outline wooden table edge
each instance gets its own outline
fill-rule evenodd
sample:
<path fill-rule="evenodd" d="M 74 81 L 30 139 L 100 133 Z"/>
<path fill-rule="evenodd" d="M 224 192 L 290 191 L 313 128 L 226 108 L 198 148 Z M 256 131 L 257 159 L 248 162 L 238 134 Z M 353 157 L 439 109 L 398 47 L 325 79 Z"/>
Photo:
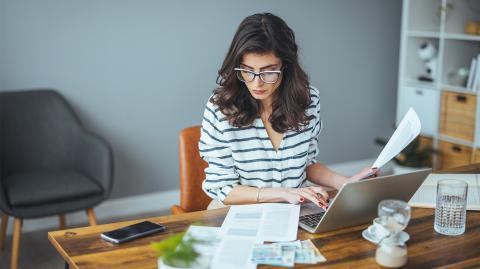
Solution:
<path fill-rule="evenodd" d="M 52 234 L 59 232 L 60 231 L 51 231 L 49 232 L 48 233 L 48 238 L 50 242 L 57 251 L 58 252 L 59 252 L 64 259 L 64 261 L 68 263 L 70 267 L 74 268 L 75 269 L 79 269 L 78 267 L 71 258 L 72 257 L 69 257 L 65 251 L 55 239 Z"/>

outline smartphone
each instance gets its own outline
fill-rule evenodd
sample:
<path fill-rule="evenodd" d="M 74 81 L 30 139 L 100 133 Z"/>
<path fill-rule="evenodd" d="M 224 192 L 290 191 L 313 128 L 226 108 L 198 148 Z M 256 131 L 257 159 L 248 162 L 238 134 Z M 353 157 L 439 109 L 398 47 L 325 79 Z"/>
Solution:
<path fill-rule="evenodd" d="M 129 241 L 138 238 L 160 232 L 163 232 L 166 228 L 162 225 L 148 221 L 138 223 L 111 231 L 102 233 L 101 238 L 107 241 L 117 244 Z"/>

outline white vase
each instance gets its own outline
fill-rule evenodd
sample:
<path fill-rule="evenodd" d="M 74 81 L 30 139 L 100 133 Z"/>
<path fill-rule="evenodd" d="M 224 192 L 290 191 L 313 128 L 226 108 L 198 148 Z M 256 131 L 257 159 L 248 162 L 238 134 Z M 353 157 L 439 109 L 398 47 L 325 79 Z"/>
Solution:
<path fill-rule="evenodd" d="M 402 174 L 409 173 L 424 169 L 426 169 L 429 167 L 414 167 L 402 166 L 395 163 L 394 163 L 392 167 L 393 169 L 393 174 Z"/>

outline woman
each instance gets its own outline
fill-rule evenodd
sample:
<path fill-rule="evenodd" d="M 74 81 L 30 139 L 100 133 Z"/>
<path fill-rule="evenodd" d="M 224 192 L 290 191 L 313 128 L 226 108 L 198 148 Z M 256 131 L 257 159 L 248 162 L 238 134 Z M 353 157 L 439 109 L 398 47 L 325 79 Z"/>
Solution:
<path fill-rule="evenodd" d="M 220 70 L 217 82 L 220 86 L 208 101 L 204 114 L 199 148 L 201 157 L 210 165 L 205 169 L 206 177 L 202 185 L 203 189 L 214 201 L 209 208 L 216 207 L 215 204 L 241 204 L 271 202 L 286 202 L 296 204 L 310 201 L 325 209 L 329 206 L 329 195 L 323 187 L 305 186 L 307 179 L 313 183 L 338 189 L 347 182 L 358 180 L 372 173 L 376 175 L 378 171 L 367 168 L 350 178 L 338 174 L 316 161 L 317 151 L 317 137 L 321 130 L 319 91 L 309 85 L 308 76 L 299 65 L 294 33 L 281 18 L 269 13 L 251 15 L 244 19 L 239 26 Z"/>

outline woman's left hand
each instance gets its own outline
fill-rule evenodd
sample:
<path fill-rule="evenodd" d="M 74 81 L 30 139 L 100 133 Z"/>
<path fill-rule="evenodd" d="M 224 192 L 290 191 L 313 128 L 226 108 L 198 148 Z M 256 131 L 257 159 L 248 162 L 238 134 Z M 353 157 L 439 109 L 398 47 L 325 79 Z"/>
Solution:
<path fill-rule="evenodd" d="M 369 167 L 362 169 L 360 172 L 347 179 L 347 182 L 352 182 L 370 178 L 377 177 L 380 171 L 378 168 L 374 168 Z"/>

